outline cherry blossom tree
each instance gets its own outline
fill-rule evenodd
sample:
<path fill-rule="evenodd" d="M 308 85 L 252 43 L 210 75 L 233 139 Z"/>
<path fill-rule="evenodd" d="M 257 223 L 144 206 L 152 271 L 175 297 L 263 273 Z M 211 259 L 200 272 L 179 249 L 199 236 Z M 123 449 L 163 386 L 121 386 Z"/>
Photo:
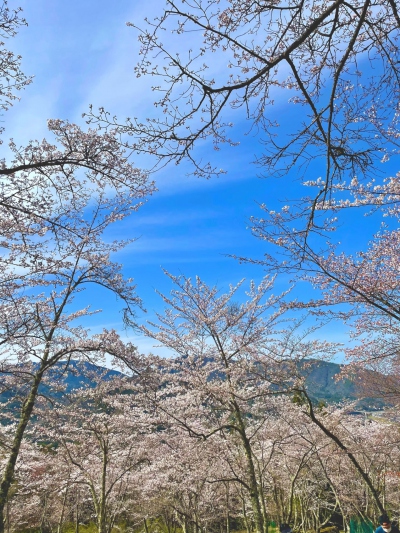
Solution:
<path fill-rule="evenodd" d="M 346 350 L 350 362 L 365 371 L 358 373 L 361 387 L 368 397 L 380 396 L 392 403 L 398 399 L 398 379 L 399 294 L 399 271 L 398 242 L 399 238 L 398 177 L 388 181 L 385 187 L 376 186 L 375 195 L 365 190 L 360 201 L 360 209 L 364 200 L 369 209 L 380 210 L 387 222 L 371 239 L 365 250 L 352 253 L 341 251 L 338 245 L 331 243 L 325 244 L 325 249 L 318 249 L 310 241 L 305 247 L 303 238 L 289 230 L 290 213 L 274 213 L 269 218 L 255 220 L 254 231 L 258 237 L 278 245 L 288 260 L 283 264 L 270 254 L 259 262 L 272 268 L 289 271 L 312 284 L 320 296 L 299 304 L 299 307 L 313 308 L 315 316 L 325 319 L 335 319 L 350 326 L 352 340 L 358 344 Z M 358 201 L 357 193 L 352 190 L 353 203 L 349 207 L 355 207 Z M 338 201 L 338 210 L 346 208 Z M 351 366 L 346 369 L 351 373 Z"/>
<path fill-rule="evenodd" d="M 137 512 L 139 521 L 143 520 L 148 528 L 152 519 L 161 517 L 166 529 L 170 533 L 172 521 L 186 533 L 198 533 L 207 529 L 212 529 L 224 522 L 226 515 L 226 496 L 223 483 L 218 479 L 223 476 L 223 464 L 227 461 L 222 449 L 218 447 L 216 439 L 204 441 L 191 438 L 187 432 L 176 427 L 163 428 L 153 435 L 155 452 L 150 462 L 139 474 L 139 478 L 141 489 L 140 497 L 143 502 Z M 142 514 L 145 508 L 146 514 Z"/>
<path fill-rule="evenodd" d="M 0 33 L 2 41 L 0 45 L 0 70 L 1 74 L 0 91 L 0 108 L 4 111 L 8 110 L 13 103 L 17 100 L 17 91 L 23 89 L 31 83 L 32 79 L 24 74 L 21 70 L 20 65 L 21 56 L 16 55 L 5 46 L 5 40 L 16 35 L 19 29 L 27 24 L 25 19 L 21 17 L 21 8 L 14 9 L 10 10 L 7 1 L 3 1 L 0 10 Z M 0 130 L 3 132 L 4 128 Z"/>
<path fill-rule="evenodd" d="M 41 424 L 31 428 L 29 438 L 23 442 L 17 465 L 15 489 L 8 503 L 7 524 L 11 531 L 28 523 L 61 531 L 63 526 L 76 520 L 86 523 L 94 519 L 99 527 L 95 496 L 100 500 L 104 480 L 107 494 L 105 508 L 106 528 L 125 522 L 127 526 L 137 528 L 143 524 L 144 531 L 174 533 L 179 527 L 188 533 L 210 530 L 225 531 L 244 525 L 252 532 L 255 519 L 246 483 L 248 467 L 246 457 L 235 439 L 215 433 L 207 439 L 194 439 L 183 426 L 166 418 L 161 410 L 144 409 L 140 383 L 120 379 L 100 383 L 96 389 L 83 389 L 71 395 L 72 402 L 41 411 Z M 269 399 L 264 421 L 251 438 L 252 453 L 257 479 L 263 495 L 263 516 L 266 521 L 290 521 L 298 531 L 323 528 L 339 510 L 346 524 L 355 515 L 376 520 L 376 507 L 367 486 L 355 469 L 347 454 L 311 421 L 303 409 L 288 396 L 279 395 Z M 387 420 L 369 420 L 349 413 L 350 406 L 338 408 L 334 406 L 322 408 L 319 413 L 328 427 L 338 435 L 368 474 L 379 491 L 386 508 L 396 513 L 398 493 L 398 472 L 400 465 L 396 430 Z M 39 440 L 46 436 L 50 446 L 32 442 L 32 436 Z M 104 438 L 108 444 L 106 469 L 104 472 Z"/>
<path fill-rule="evenodd" d="M 327 432 L 313 422 L 301 406 L 288 397 L 276 397 L 274 401 L 274 409 L 257 435 L 258 442 L 253 445 L 257 466 L 264 483 L 266 504 L 270 516 L 277 522 L 291 522 L 298 530 L 320 529 L 339 514 L 343 517 L 345 531 L 351 518 L 357 515 L 373 520 L 381 513 L 369 485 L 361 475 L 350 456 L 356 459 L 359 466 L 367 476 L 386 509 L 396 509 L 396 488 L 392 495 L 384 489 L 384 472 L 389 470 L 392 483 L 398 462 L 397 426 L 388 420 L 384 421 L 366 420 L 364 416 L 354 415 L 354 405 L 327 406 L 316 409 L 318 417 L 329 431 L 339 437 L 340 443 L 335 442 Z"/>
<path fill-rule="evenodd" d="M 137 472 L 143 465 L 148 463 L 152 453 L 146 438 L 152 427 L 137 402 L 132 386 L 126 379 L 114 378 L 107 381 L 99 381 L 95 387 L 78 391 L 69 396 L 68 402 L 60 403 L 42 413 L 41 419 L 43 426 L 37 430 L 50 442 L 57 447 L 58 462 L 64 463 L 72 473 L 66 485 L 79 487 L 90 498 L 94 511 L 94 516 L 99 533 L 110 533 L 117 519 L 121 518 L 130 508 Z"/>
<path fill-rule="evenodd" d="M 129 242 L 113 241 L 105 234 L 113 223 L 117 223 L 136 211 L 155 189 L 146 174 L 133 166 L 121 145 L 116 132 L 83 131 L 78 125 L 56 119 L 48 122 L 51 140 L 33 141 L 21 147 L 13 139 L 9 143 L 11 157 L 0 161 L 1 186 L 0 191 L 0 308 L 1 312 L 0 327 L 0 384 L 3 400 L 7 402 L 9 419 L 15 422 L 15 431 L 1 477 L 0 488 L 0 531 L 4 531 L 4 512 L 21 444 L 43 381 L 52 386 L 50 370 L 62 359 L 67 367 L 69 359 L 91 357 L 100 361 L 107 354 L 131 359 L 135 348 L 123 345 L 115 332 L 111 331 L 92 336 L 81 324 L 83 318 L 95 312 L 82 292 L 89 284 L 110 291 L 124 304 L 124 316 L 127 322 L 131 321 L 136 307 L 140 302 L 131 279 L 124 279 L 120 265 L 111 260 L 111 256 Z M 32 81 L 20 71 L 20 59 L 0 43 L 0 105 L 4 111 L 16 100 L 16 92 Z M 4 1 L 0 10 L 0 32 L 3 38 L 14 36 L 21 25 L 25 24 L 18 11 L 10 11 Z"/>
<path fill-rule="evenodd" d="M 112 222 L 124 215 L 121 195 L 115 198 L 117 205 L 100 198 L 96 204 L 92 198 L 94 214 L 91 218 L 82 219 L 82 210 L 71 212 L 68 231 L 62 228 L 48 232 L 40 239 L 27 237 L 19 244 L 10 245 L 10 253 L 2 257 L 2 266 L 10 283 L 3 286 L 2 313 L 1 325 L 2 341 L 2 389 L 15 391 L 9 401 L 13 404 L 12 411 L 15 415 L 18 404 L 20 409 L 16 419 L 15 435 L 0 487 L 0 510 L 4 507 L 13 476 L 20 445 L 35 404 L 43 378 L 51 378 L 50 369 L 63 359 L 65 368 L 71 358 L 89 358 L 93 361 L 103 361 L 106 354 L 116 357 L 135 356 L 135 348 L 123 345 L 115 331 L 107 331 L 93 336 L 76 321 L 93 313 L 88 306 L 76 308 L 73 301 L 74 295 L 78 295 L 82 306 L 83 289 L 90 284 L 96 284 L 115 293 L 126 305 L 126 315 L 128 319 L 139 302 L 130 280 L 124 280 L 119 266 L 110 260 L 110 253 L 121 246 L 117 243 L 106 244 L 101 238 L 102 233 Z M 130 212 L 130 197 L 125 208 Z M 23 275 L 17 274 L 17 265 Z"/>
<path fill-rule="evenodd" d="M 38 527 L 41 531 L 56 530 L 60 533 L 65 517 L 68 513 L 70 502 L 68 498 L 74 488 L 74 480 L 68 467 L 59 463 L 56 453 L 50 447 L 41 443 L 33 442 L 29 439 L 24 439 L 21 448 L 15 474 L 16 483 L 11 494 L 8 499 L 6 513 L 6 527 L 8 531 L 26 529 L 32 527 Z"/>
<path fill-rule="evenodd" d="M 247 302 L 238 305 L 234 299 L 240 285 L 233 287 L 225 294 L 219 294 L 217 287 L 209 287 L 197 277 L 195 282 L 182 276 L 176 277 L 168 274 L 176 287 L 170 297 L 161 296 L 168 307 L 164 315 L 158 315 L 159 323 L 152 323 L 152 328 L 142 327 L 145 333 L 173 351 L 179 357 L 166 361 L 160 360 L 159 364 L 162 370 L 160 381 L 151 391 L 149 399 L 154 407 L 165 416 L 166 422 L 177 425 L 191 436 L 199 439 L 222 438 L 230 442 L 244 462 L 245 469 L 237 476 L 231 474 L 223 480 L 241 484 L 248 491 L 256 532 L 264 533 L 267 526 L 263 512 L 263 491 L 257 476 L 253 447 L 253 439 L 265 421 L 269 398 L 290 391 L 296 384 L 296 379 L 301 380 L 298 370 L 299 362 L 307 358 L 332 351 L 332 345 L 310 341 L 296 334 L 292 326 L 283 322 L 284 306 L 281 305 L 286 295 L 268 295 L 272 290 L 273 280 L 265 279 L 258 287 L 251 283 Z"/>
<path fill-rule="evenodd" d="M 194 164 L 195 174 L 208 176 L 218 171 L 212 163 L 204 164 L 194 148 L 207 138 L 217 150 L 225 143 L 235 145 L 240 137 L 231 132 L 235 115 L 240 124 L 247 118 L 248 129 L 259 131 L 265 152 L 258 160 L 264 175 L 287 175 L 293 168 L 308 180 L 321 175 L 315 164 L 324 171 L 316 192 L 303 208 L 297 209 L 297 216 L 307 219 L 302 228 L 312 229 L 316 203 L 330 204 L 332 188 L 357 176 L 359 180 L 379 176 L 378 165 L 398 153 L 398 115 L 397 98 L 399 73 L 397 61 L 399 50 L 397 40 L 400 20 L 396 3 L 391 0 L 362 0 L 349 4 L 342 0 L 331 2 L 316 0 L 307 5 L 297 1 L 265 3 L 228 0 L 221 2 L 178 2 L 168 0 L 153 18 L 148 17 L 143 24 L 127 23 L 137 29 L 142 57 L 136 68 L 137 77 L 151 76 L 155 93 L 160 95 L 155 104 L 158 113 L 144 120 L 141 116 L 122 122 L 103 109 L 89 113 L 89 119 L 105 126 L 117 126 L 132 137 L 132 147 L 155 155 L 160 163 L 189 159 Z M 280 128 L 282 110 L 274 111 L 274 103 L 288 100 L 291 122 Z M 165 33 L 172 35 L 166 42 Z M 310 177 L 309 172 L 319 173 Z"/>

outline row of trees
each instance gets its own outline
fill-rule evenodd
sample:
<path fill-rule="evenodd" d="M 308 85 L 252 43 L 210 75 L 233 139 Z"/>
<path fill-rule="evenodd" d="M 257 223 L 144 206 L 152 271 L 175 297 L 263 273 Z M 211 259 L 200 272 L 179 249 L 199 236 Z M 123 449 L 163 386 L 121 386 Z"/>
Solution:
<path fill-rule="evenodd" d="M 10 530 L 34 525 L 61 531 L 64 523 L 95 520 L 99 533 L 110 533 L 113 526 L 127 523 L 130 527 L 149 526 L 147 519 L 158 520 L 167 527 L 179 527 L 186 531 L 217 530 L 235 525 L 259 533 L 266 533 L 271 520 L 292 522 L 303 531 L 319 529 L 341 514 L 347 526 L 352 516 L 375 519 L 385 506 L 395 511 L 398 486 L 398 430 L 387 421 L 369 421 L 348 413 L 353 408 L 314 406 L 304 385 L 305 377 L 314 357 L 325 355 L 335 348 L 297 334 L 297 324 L 283 314 L 281 298 L 271 295 L 272 281 L 265 280 L 259 287 L 251 286 L 247 303 L 235 304 L 237 286 L 224 295 L 206 285 L 199 279 L 194 283 L 183 277 L 172 277 L 176 287 L 171 297 L 165 297 L 168 307 L 151 329 L 142 329 L 177 354 L 176 358 L 164 359 L 153 356 L 125 355 L 125 370 L 131 369 L 131 376 L 113 378 L 90 372 L 90 378 L 99 383 L 93 389 L 84 388 L 50 403 L 47 398 L 55 389 L 44 390 L 43 400 L 36 403 L 35 418 L 29 437 L 24 440 L 13 483 L 8 495 L 6 514 Z M 3 429 L 3 446 L 6 451 L 16 427 L 10 424 Z M 9 408 L 13 412 L 16 398 L 10 397 Z M 7 465 L 7 452 L 2 458 Z"/>
<path fill-rule="evenodd" d="M 0 347 L 0 392 L 10 424 L 8 437 L 1 440 L 3 463 L 0 485 L 0 531 L 4 531 L 4 515 L 22 442 L 42 384 L 54 389 L 57 380 L 50 372 L 61 359 L 66 369 L 72 357 L 104 362 L 107 353 L 112 358 L 133 350 L 123 345 L 114 331 L 106 331 L 94 336 L 82 326 L 82 320 L 98 311 L 83 291 L 91 285 L 112 293 L 122 302 L 126 324 L 131 321 L 137 306 L 141 303 L 132 280 L 124 278 L 121 265 L 111 260 L 111 255 L 127 245 L 129 241 L 113 240 L 110 227 L 136 212 L 155 189 L 147 174 L 134 166 L 120 142 L 117 131 L 100 132 L 93 129 L 83 130 L 80 126 L 58 119 L 47 121 L 51 140 L 33 141 L 21 147 L 12 139 L 8 144 L 9 158 L 0 160 Z M 17 100 L 17 92 L 31 83 L 31 78 L 24 75 L 20 68 L 21 58 L 10 51 L 5 44 L 26 23 L 18 9 L 10 9 L 5 0 L 0 7 L 0 34 L 3 40 L 0 44 L 0 105 L 4 112 Z M 12 406 L 7 409 L 8 400 Z"/>
<path fill-rule="evenodd" d="M 306 408 L 288 396 L 271 396 L 263 401 L 263 410 L 257 402 L 248 402 L 241 435 L 236 429 L 233 414 L 230 425 L 215 430 L 216 407 L 192 402 L 189 416 L 185 419 L 180 412 L 168 413 L 172 403 L 181 404 L 189 398 L 185 387 L 174 384 L 174 398 L 168 402 L 154 399 L 134 380 L 121 377 L 101 382 L 92 389 L 81 389 L 51 408 L 41 410 L 40 417 L 22 446 L 13 486 L 6 507 L 6 527 L 9 532 L 35 527 L 44 532 L 60 532 L 67 526 L 78 531 L 81 525 L 94 522 L 99 533 L 110 533 L 113 527 L 135 530 L 160 530 L 172 533 L 179 529 L 186 533 L 217 532 L 244 529 L 250 532 L 259 529 L 252 483 L 254 474 L 264 532 L 271 521 L 290 522 L 299 532 L 318 530 L 342 519 L 346 530 L 352 517 L 376 519 L 378 511 L 367 485 L 354 467 L 348 455 L 312 421 Z M 336 435 L 367 473 L 385 505 L 397 517 L 398 511 L 400 458 L 398 446 L 398 431 L 386 421 L 368 420 L 350 413 L 350 408 L 320 407 L 316 413 L 325 426 Z M 170 363 L 165 363 L 162 371 L 170 373 Z M 243 395 L 243 388 L 235 392 L 235 398 Z M 191 420 L 197 411 L 196 428 Z M 248 448 L 251 454 L 251 464 L 246 453 Z M 198 434 L 209 432 L 201 439 Z"/>

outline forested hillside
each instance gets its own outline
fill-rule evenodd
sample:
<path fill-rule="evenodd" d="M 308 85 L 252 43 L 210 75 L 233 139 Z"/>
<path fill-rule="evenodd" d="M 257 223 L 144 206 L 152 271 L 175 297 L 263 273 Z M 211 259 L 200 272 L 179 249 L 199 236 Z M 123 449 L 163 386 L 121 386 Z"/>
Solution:
<path fill-rule="evenodd" d="M 300 371 L 305 377 L 305 386 L 314 401 L 324 400 L 330 403 L 339 403 L 345 401 L 357 401 L 359 405 L 367 407 L 375 404 L 380 405 L 378 400 L 370 401 L 366 400 L 361 397 L 361 391 L 357 390 L 356 381 L 357 383 L 356 375 L 351 379 L 347 377 L 340 378 L 340 374 L 342 365 L 331 362 L 314 360 L 307 362 L 306 368 Z M 86 362 L 78 364 L 77 361 L 72 361 L 65 372 L 65 363 L 61 362 L 53 368 L 54 378 L 59 380 L 66 388 L 54 395 L 59 398 L 66 392 L 68 393 L 81 388 L 94 387 L 100 375 L 104 381 L 122 375 L 120 372 L 96 366 Z M 42 392 L 45 394 L 50 392 L 48 388 L 44 387 Z"/>

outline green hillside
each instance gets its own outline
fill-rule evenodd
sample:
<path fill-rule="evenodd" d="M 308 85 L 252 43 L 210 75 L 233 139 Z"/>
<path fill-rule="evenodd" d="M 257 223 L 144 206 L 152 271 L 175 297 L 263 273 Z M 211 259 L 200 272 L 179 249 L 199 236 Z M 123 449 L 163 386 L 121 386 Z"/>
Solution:
<path fill-rule="evenodd" d="M 337 403 L 346 400 L 352 401 L 357 400 L 357 407 L 361 409 L 381 409 L 384 405 L 384 401 L 377 399 L 367 398 L 359 399 L 359 394 L 355 382 L 346 378 L 338 378 L 342 367 L 339 364 L 330 362 L 314 360 L 311 364 L 307 363 L 307 368 L 303 370 L 306 377 L 306 385 L 311 397 L 316 400 L 323 400 L 329 403 Z"/>

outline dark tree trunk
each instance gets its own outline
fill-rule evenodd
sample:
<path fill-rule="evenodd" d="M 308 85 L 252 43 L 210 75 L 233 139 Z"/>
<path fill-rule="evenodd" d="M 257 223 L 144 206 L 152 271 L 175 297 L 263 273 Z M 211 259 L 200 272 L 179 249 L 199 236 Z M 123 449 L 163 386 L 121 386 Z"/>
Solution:
<path fill-rule="evenodd" d="M 5 520 L 4 513 L 8 497 L 10 487 L 14 479 L 15 468 L 20 448 L 27 425 L 30 419 L 38 392 L 38 389 L 42 379 L 44 370 L 44 366 L 46 358 L 44 358 L 41 367 L 34 377 L 29 395 L 28 395 L 23 404 L 20 417 L 12 444 L 10 453 L 4 471 L 0 486 L 0 533 L 4 533 Z"/>

